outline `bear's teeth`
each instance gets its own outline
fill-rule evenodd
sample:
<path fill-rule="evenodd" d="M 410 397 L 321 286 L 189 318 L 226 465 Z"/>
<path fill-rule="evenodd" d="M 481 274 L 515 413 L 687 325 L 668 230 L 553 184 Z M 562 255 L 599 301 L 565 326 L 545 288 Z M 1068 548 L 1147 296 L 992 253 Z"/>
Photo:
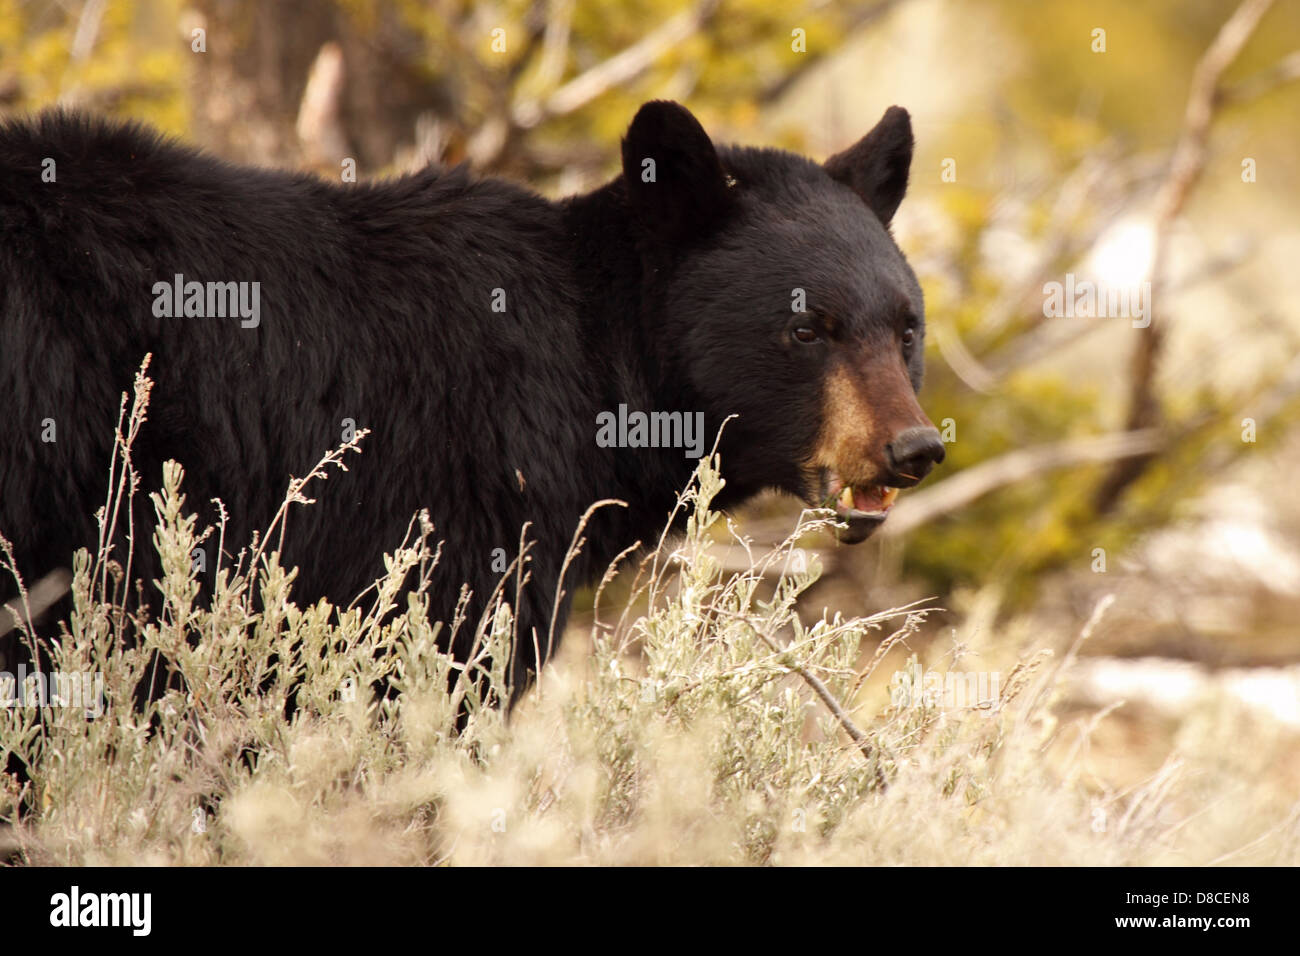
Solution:
<path fill-rule="evenodd" d="M 890 507 L 898 496 L 899 490 L 895 488 L 886 487 L 883 488 L 881 497 L 884 508 Z"/>
<path fill-rule="evenodd" d="M 839 499 L 839 503 L 841 507 L 847 510 L 853 510 L 855 506 L 853 490 L 851 486 L 846 485 L 841 492 Z"/>

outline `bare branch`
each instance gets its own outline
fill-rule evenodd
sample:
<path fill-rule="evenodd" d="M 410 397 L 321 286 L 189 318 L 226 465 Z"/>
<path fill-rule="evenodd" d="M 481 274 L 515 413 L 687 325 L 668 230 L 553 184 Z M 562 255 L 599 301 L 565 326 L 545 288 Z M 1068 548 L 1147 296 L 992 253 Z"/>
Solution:
<path fill-rule="evenodd" d="M 1168 173 L 1155 199 L 1156 218 L 1152 273 L 1152 320 L 1138 341 L 1132 365 L 1126 429 L 1135 430 L 1157 426 L 1162 416 L 1155 388 L 1155 377 L 1165 334 L 1165 323 L 1156 306 L 1160 299 L 1157 293 L 1166 270 L 1169 234 L 1203 172 L 1207 158 L 1209 131 L 1214 117 L 1221 75 L 1240 53 L 1274 0 L 1245 0 L 1222 26 L 1194 70 L 1180 138 L 1176 144 Z M 1123 491 L 1146 470 L 1152 455 L 1127 457 L 1117 462 L 1100 485 L 1095 498 L 1096 511 L 1102 515 L 1114 507 Z"/>
<path fill-rule="evenodd" d="M 1296 50 L 1281 59 L 1271 67 L 1233 86 L 1219 89 L 1215 107 L 1221 107 L 1234 105 L 1257 98 L 1281 86 L 1300 79 L 1300 50 Z"/>
<path fill-rule="evenodd" d="M 69 52 L 72 61 L 80 63 L 88 58 L 94 47 L 97 40 L 104 11 L 108 0 L 87 0 L 80 15 Z"/>
<path fill-rule="evenodd" d="M 800 676 L 814 692 L 832 714 L 865 758 L 869 760 L 874 756 L 874 749 L 868 737 L 856 724 L 844 708 L 821 680 L 806 668 L 793 662 L 782 662 L 792 671 Z M 773 639 L 760 631 L 757 635 L 773 650 L 780 655 L 786 650 Z"/>
<path fill-rule="evenodd" d="M 567 62 L 575 0 L 550 0 L 542 44 L 542 48 L 535 81 L 544 89 L 554 88 L 560 82 Z"/>
<path fill-rule="evenodd" d="M 951 477 L 926 489 L 911 493 L 899 501 L 882 531 L 887 535 L 896 537 L 937 518 L 961 509 L 984 495 L 1006 486 L 1056 470 L 1086 464 L 1113 461 L 1156 452 L 1163 446 L 1163 438 L 1156 429 L 1077 438 L 1008 453 L 963 470 Z"/>
<path fill-rule="evenodd" d="M 321 47 L 313 63 L 301 101 L 295 127 L 306 159 L 310 165 L 335 169 L 348 153 L 347 141 L 341 118 L 341 102 L 346 80 L 343 51 L 337 42 L 328 42 Z"/>
<path fill-rule="evenodd" d="M 518 102 L 512 111 L 512 122 L 520 128 L 529 129 L 550 118 L 572 113 L 611 89 L 630 81 L 642 73 L 664 54 L 697 32 L 718 7 L 718 0 L 702 0 L 693 7 L 674 16 L 636 43 L 612 57 L 589 69 L 540 100 L 531 99 Z"/>
<path fill-rule="evenodd" d="M 1204 169 L 1208 148 L 1208 137 L 1218 97 L 1218 85 L 1223 72 L 1236 58 L 1253 33 L 1261 18 L 1272 5 L 1273 0 L 1245 0 L 1220 30 L 1194 71 L 1180 139 L 1175 149 L 1168 178 L 1163 185 L 1156 202 L 1158 222 L 1166 226 L 1180 213 Z"/>
<path fill-rule="evenodd" d="M 0 637 L 4 637 L 8 632 L 16 627 L 31 627 L 37 619 L 71 590 L 72 574 L 67 568 L 58 568 L 46 575 L 30 588 L 0 608 Z"/>

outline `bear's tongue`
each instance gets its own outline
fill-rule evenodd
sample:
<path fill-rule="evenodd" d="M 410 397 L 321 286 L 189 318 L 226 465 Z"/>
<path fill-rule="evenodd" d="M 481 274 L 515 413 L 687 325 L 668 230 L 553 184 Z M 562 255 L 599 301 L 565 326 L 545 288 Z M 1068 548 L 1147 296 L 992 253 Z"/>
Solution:
<path fill-rule="evenodd" d="M 831 473 L 828 484 L 831 495 L 834 499 L 835 509 L 840 515 L 848 515 L 854 512 L 866 514 L 883 514 L 889 510 L 898 495 L 898 489 L 879 485 L 856 487 L 845 484 L 836 474 Z"/>
<path fill-rule="evenodd" d="M 837 511 L 846 512 L 855 510 L 866 513 L 883 513 L 891 507 L 898 493 L 897 489 L 880 486 L 870 486 L 864 489 L 845 485 L 837 501 Z"/>

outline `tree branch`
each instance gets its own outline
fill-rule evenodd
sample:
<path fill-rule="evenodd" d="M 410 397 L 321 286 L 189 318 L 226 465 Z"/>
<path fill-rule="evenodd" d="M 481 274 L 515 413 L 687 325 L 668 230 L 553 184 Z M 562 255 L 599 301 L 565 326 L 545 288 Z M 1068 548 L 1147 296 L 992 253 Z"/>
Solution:
<path fill-rule="evenodd" d="M 1008 453 L 963 470 L 936 485 L 909 494 L 896 505 L 881 532 L 894 538 L 907 533 L 918 526 L 959 510 L 987 494 L 1009 485 L 1056 470 L 1086 464 L 1120 460 L 1156 453 L 1165 441 L 1158 430 L 1148 429 L 1071 439 Z"/>
<path fill-rule="evenodd" d="M 1234 105 L 1257 98 L 1283 85 L 1300 79 L 1300 50 L 1296 50 L 1284 57 L 1271 67 L 1254 75 L 1239 83 L 1219 90 L 1215 106 L 1221 107 Z"/>
<path fill-rule="evenodd" d="M 1166 331 L 1165 322 L 1157 305 L 1167 264 L 1169 233 L 1202 175 L 1207 160 L 1209 132 L 1214 117 L 1222 74 L 1240 53 L 1274 0 L 1244 0 L 1222 27 L 1194 69 L 1181 132 L 1171 160 L 1169 171 L 1157 194 L 1152 277 L 1152 318 L 1138 342 L 1132 365 L 1126 428 L 1131 431 L 1158 426 L 1162 415 L 1155 389 L 1155 377 Z M 1145 471 L 1154 454 L 1125 457 L 1118 461 L 1101 483 L 1094 499 L 1098 515 L 1112 511 L 1123 491 Z"/>
<path fill-rule="evenodd" d="M 511 120 L 518 128 L 529 129 L 548 119 L 572 113 L 614 87 L 627 83 L 646 70 L 665 53 L 697 32 L 717 8 L 719 0 L 702 0 L 693 7 L 674 16 L 636 43 L 584 72 L 544 97 L 522 100 L 512 109 Z"/>

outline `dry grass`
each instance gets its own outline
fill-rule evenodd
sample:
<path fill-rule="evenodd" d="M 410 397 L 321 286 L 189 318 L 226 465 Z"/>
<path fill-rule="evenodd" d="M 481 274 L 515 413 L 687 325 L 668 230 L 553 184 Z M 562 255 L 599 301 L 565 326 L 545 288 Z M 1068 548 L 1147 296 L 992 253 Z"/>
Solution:
<path fill-rule="evenodd" d="M 21 862 L 39 864 L 1175 864 L 1300 862 L 1300 818 L 1293 796 L 1257 783 L 1269 747 L 1240 749 L 1242 714 L 1220 710 L 1195 714 L 1179 731 L 1176 754 L 1136 786 L 1111 792 L 1087 770 L 1089 742 L 1109 718 L 1092 713 L 1062 721 L 1055 696 L 1074 654 L 1030 653 L 982 708 L 946 709 L 924 701 L 892 705 L 872 695 L 870 673 L 926 616 L 915 606 L 864 618 L 801 620 L 797 600 L 818 574 L 794 557 L 800 536 L 826 523 L 814 512 L 780 548 L 749 556 L 750 570 L 726 574 L 709 551 L 723 531 L 749 547 L 710 505 L 721 481 L 707 458 L 680 502 L 687 515 L 685 536 L 665 541 L 636 571 L 631 596 L 598 611 L 588 650 L 576 666 L 552 668 L 510 719 L 483 701 L 470 673 L 440 653 L 421 592 L 402 597 L 398 584 L 412 571 L 425 581 L 438 572 L 427 520 L 413 521 L 410 537 L 388 560 L 389 575 L 356 607 L 296 606 L 269 532 L 233 567 L 220 568 L 212 608 L 198 606 L 189 555 L 204 533 L 185 512 L 180 466 L 169 464 L 156 497 L 164 606 L 158 621 L 128 620 L 121 609 L 121 579 L 106 548 L 74 561 L 75 612 L 52 651 L 56 670 L 102 674 L 106 710 L 93 720 L 74 707 L 0 709 L 0 751 L 20 754 L 31 780 L 0 792 L 0 811 Z M 518 568 L 511 568 L 483 621 L 453 620 L 447 627 L 478 627 L 482 660 L 503 661 L 515 636 L 508 598 Z M 137 483 L 129 462 L 129 440 L 143 420 L 149 385 L 140 377 L 103 521 L 109 528 Z M 157 652 L 181 675 L 184 684 L 143 710 L 133 705 L 132 692 Z M 382 677 L 402 691 L 398 699 L 376 703 L 365 688 Z M 343 464 L 347 446 L 326 457 L 310 481 Z M 1101 606 L 1074 643 L 1106 624 Z M 1071 645 L 1059 635 L 1043 635 L 1041 647 Z M 459 735 L 450 731 L 462 709 L 470 716 Z M 126 631 L 143 635 L 136 647 L 121 639 Z"/>

